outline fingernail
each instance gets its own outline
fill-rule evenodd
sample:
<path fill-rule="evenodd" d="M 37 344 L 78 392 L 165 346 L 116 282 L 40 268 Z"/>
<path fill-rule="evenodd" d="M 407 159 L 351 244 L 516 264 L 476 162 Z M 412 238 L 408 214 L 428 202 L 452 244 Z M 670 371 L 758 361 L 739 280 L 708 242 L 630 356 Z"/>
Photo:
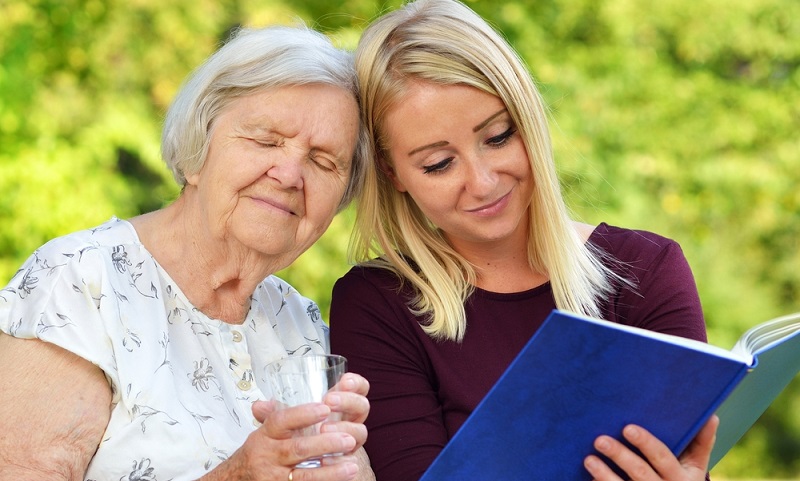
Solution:
<path fill-rule="evenodd" d="M 356 441 L 353 437 L 346 433 L 342 433 L 342 439 L 344 439 L 346 443 L 344 447 L 343 451 L 349 451 L 353 450 L 356 446 Z"/>
<path fill-rule="evenodd" d="M 637 426 L 631 425 L 629 425 L 625 427 L 625 431 L 624 433 L 626 437 L 627 438 L 631 440 L 638 438 L 640 436 L 640 432 Z"/>
<path fill-rule="evenodd" d="M 339 432 L 338 428 L 335 424 L 327 423 L 323 423 L 320 428 L 320 432 L 325 433 L 332 433 Z"/>
<path fill-rule="evenodd" d="M 329 393 L 326 398 L 326 402 L 328 405 L 333 407 L 338 406 L 341 404 L 341 396 L 335 393 Z"/>

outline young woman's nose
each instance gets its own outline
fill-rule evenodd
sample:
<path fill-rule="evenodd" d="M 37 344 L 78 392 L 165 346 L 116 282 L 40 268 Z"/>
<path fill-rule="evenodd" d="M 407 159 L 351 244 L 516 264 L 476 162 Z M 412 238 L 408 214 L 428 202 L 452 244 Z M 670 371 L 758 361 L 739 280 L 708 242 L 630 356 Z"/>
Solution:
<path fill-rule="evenodd" d="M 480 157 L 476 156 L 468 162 L 468 172 L 466 182 L 466 188 L 469 193 L 477 197 L 483 197 L 494 192 L 497 181 L 497 174 L 489 163 Z"/>

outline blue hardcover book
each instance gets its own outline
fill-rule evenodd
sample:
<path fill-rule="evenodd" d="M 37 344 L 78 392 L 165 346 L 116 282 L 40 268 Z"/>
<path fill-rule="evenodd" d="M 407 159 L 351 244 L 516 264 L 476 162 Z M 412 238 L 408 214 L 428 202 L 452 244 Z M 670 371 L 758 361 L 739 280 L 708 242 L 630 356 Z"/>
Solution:
<path fill-rule="evenodd" d="M 714 463 L 738 440 L 800 369 L 800 314 L 781 319 L 778 335 L 768 328 L 761 342 L 741 342 L 731 351 L 700 342 L 580 316 L 555 310 L 551 314 L 425 473 L 421 481 L 461 481 L 494 479 L 591 480 L 582 460 L 594 451 L 593 442 L 600 433 L 621 438 L 621 428 L 630 423 L 641 425 L 655 434 L 677 455 L 685 449 L 705 423 L 743 380 L 752 376 L 757 394 L 748 394 L 739 389 L 720 413 L 723 438 Z M 773 376 L 759 371 L 774 369 L 782 374 Z M 759 400 L 758 414 L 752 404 L 751 395 Z M 744 421 L 736 419 L 740 411 L 748 412 Z"/>

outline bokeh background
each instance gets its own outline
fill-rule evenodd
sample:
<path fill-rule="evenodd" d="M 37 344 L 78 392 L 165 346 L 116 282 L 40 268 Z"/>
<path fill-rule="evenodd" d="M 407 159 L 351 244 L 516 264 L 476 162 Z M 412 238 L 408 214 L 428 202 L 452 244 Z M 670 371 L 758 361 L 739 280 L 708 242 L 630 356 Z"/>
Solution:
<path fill-rule="evenodd" d="M 655 231 L 680 241 L 695 272 L 712 343 L 729 348 L 750 325 L 800 309 L 800 4 L 798 0 L 484 0 L 466 2 L 503 32 L 526 60 L 550 107 L 556 152 L 565 191 L 576 217 L 590 223 L 602 222 Z M 52 237 L 99 224 L 114 215 L 125 218 L 158 208 L 175 198 L 178 192 L 159 157 L 160 128 L 166 107 L 187 74 L 222 43 L 233 27 L 302 21 L 327 33 L 340 47 L 353 48 L 366 22 L 398 1 L 341 0 L 0 0 L 0 283 L 5 284 L 30 252 Z M 711 475 L 718 479 L 800 479 L 800 379 L 796 379 Z M 281 275 L 328 311 L 331 284 L 348 269 L 346 248 L 353 217 L 350 209 L 339 215 L 320 242 Z"/>

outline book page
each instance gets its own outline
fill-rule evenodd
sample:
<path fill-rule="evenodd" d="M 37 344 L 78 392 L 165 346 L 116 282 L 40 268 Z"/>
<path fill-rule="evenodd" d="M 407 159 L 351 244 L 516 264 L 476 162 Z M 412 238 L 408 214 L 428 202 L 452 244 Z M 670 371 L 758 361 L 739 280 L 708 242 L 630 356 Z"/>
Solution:
<path fill-rule="evenodd" d="M 800 313 L 796 313 L 790 315 L 784 316 L 756 325 L 743 334 L 731 351 L 747 355 L 753 356 L 769 348 L 784 339 L 792 335 L 800 330 Z"/>

